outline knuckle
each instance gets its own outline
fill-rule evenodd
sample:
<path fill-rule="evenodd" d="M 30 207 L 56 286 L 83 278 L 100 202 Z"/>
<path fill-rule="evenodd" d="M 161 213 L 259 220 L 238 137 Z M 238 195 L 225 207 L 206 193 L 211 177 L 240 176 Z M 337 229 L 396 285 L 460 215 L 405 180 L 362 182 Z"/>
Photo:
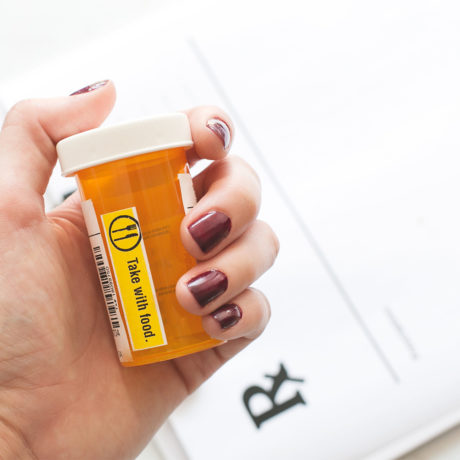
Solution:
<path fill-rule="evenodd" d="M 271 317 L 271 309 L 270 304 L 268 300 L 263 292 L 257 289 L 251 287 L 247 289 L 254 298 L 253 302 L 258 308 L 256 309 L 257 313 L 255 317 L 255 325 L 256 336 L 260 335 L 266 327 Z"/>
<path fill-rule="evenodd" d="M 263 314 L 262 320 L 266 323 L 264 324 L 268 323 L 268 322 L 271 317 L 271 306 L 269 301 L 265 294 L 261 291 L 257 289 L 252 288 L 250 289 L 254 289 L 256 296 L 257 294 L 259 304 L 261 305 L 261 314 Z"/>
<path fill-rule="evenodd" d="M 258 279 L 261 275 L 260 263 L 258 262 L 256 258 L 253 258 L 249 264 L 248 263 L 247 272 L 247 278 L 245 278 L 251 281 L 249 282 L 253 282 Z"/>
<path fill-rule="evenodd" d="M 257 279 L 273 265 L 279 250 L 279 240 L 269 225 L 263 221 L 256 220 L 247 231 L 244 246 L 245 254 L 250 253 L 253 257 L 244 257 L 245 262 L 244 269 L 244 279 L 254 281 Z"/>
<path fill-rule="evenodd" d="M 273 255 L 272 264 L 273 264 L 277 257 L 279 253 L 280 249 L 280 242 L 278 237 L 271 227 L 269 227 L 269 233 L 271 241 L 271 245 L 273 249 Z"/>
<path fill-rule="evenodd" d="M 244 265 L 244 269 L 242 271 L 240 266 L 240 271 L 243 275 L 242 279 L 244 280 L 246 285 L 250 284 L 253 282 L 261 275 L 260 264 L 257 257 L 249 257 L 245 259 Z"/>
<path fill-rule="evenodd" d="M 259 212 L 261 200 L 261 190 L 259 185 L 249 177 L 248 180 L 243 180 L 233 181 L 235 182 L 232 186 L 231 194 L 233 203 L 238 203 L 239 209 L 244 210 L 244 214 L 249 221 L 255 219 Z M 241 177 L 240 171 L 237 172 L 238 176 Z"/>
<path fill-rule="evenodd" d="M 35 101 L 32 99 L 25 99 L 16 103 L 9 111 L 6 118 L 7 122 L 10 121 L 23 121 L 31 118 L 34 112 L 35 108 Z"/>
<path fill-rule="evenodd" d="M 234 162 L 237 167 L 242 168 L 243 168 L 248 175 L 253 179 L 260 189 L 261 186 L 261 182 L 259 176 L 256 171 L 246 160 L 241 157 L 237 155 L 233 155 L 229 157 L 229 160 Z"/>
<path fill-rule="evenodd" d="M 275 261 L 279 253 L 280 247 L 280 242 L 276 234 L 273 230 L 270 225 L 263 221 L 259 220 L 258 219 L 257 224 L 259 232 L 264 235 L 264 237 L 267 243 L 268 244 L 264 245 L 266 253 L 268 254 L 269 260 L 269 267 L 271 267 Z"/>
<path fill-rule="evenodd" d="M 242 218 L 244 215 L 244 219 L 249 222 L 255 219 L 258 214 L 260 205 L 260 200 L 248 188 L 242 187 L 236 187 L 232 192 L 233 199 L 235 203 L 238 203 L 238 209 L 243 211 Z"/>
<path fill-rule="evenodd" d="M 204 189 L 211 193 L 217 192 L 219 197 L 224 198 L 227 202 L 231 196 L 231 202 L 242 211 L 241 218 L 248 221 L 254 220 L 259 211 L 261 200 L 261 191 L 260 182 L 254 170 L 241 158 L 235 156 L 231 156 L 224 159 L 216 161 L 208 167 L 204 182 Z"/>
<path fill-rule="evenodd" d="M 269 301 L 263 292 L 260 291 L 260 293 L 264 300 L 265 303 L 266 319 L 267 324 L 271 318 L 271 305 Z"/>
<path fill-rule="evenodd" d="M 42 212 L 43 198 L 39 195 L 33 199 L 24 200 L 23 197 L 28 192 L 25 190 L 19 189 L 17 185 L 8 187 L 8 180 L 6 183 L 1 186 L 0 215 L 2 216 L 2 220 L 6 221 L 9 225 L 19 228 L 30 226 L 37 221 L 42 219 L 44 216 Z"/>

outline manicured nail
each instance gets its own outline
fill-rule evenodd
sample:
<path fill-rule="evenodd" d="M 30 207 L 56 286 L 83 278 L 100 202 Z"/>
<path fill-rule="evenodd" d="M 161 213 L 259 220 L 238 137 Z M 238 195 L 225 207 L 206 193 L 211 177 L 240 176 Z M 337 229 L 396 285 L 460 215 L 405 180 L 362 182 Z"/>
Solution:
<path fill-rule="evenodd" d="M 217 270 L 209 270 L 211 271 L 204 272 L 188 281 L 187 285 L 197 302 L 203 307 L 210 302 L 222 294 L 228 288 L 228 280 L 225 274 Z"/>
<path fill-rule="evenodd" d="M 221 120 L 216 118 L 213 118 L 207 121 L 207 127 L 215 134 L 219 137 L 223 144 L 225 151 L 229 146 L 231 137 L 229 128 L 226 123 Z"/>
<path fill-rule="evenodd" d="M 234 304 L 226 304 L 215 311 L 211 314 L 214 319 L 219 323 L 220 327 L 224 330 L 229 328 L 233 326 L 241 320 L 242 316 L 242 311 L 238 305 Z"/>
<path fill-rule="evenodd" d="M 90 92 L 98 89 L 104 86 L 108 83 L 109 80 L 103 80 L 84 87 L 79 90 L 74 92 L 70 94 L 70 96 L 77 95 Z"/>
<path fill-rule="evenodd" d="M 229 233 L 231 229 L 231 219 L 222 212 L 212 211 L 202 216 L 190 225 L 188 229 L 191 235 L 202 251 L 202 252 L 206 253 L 218 245 Z"/>

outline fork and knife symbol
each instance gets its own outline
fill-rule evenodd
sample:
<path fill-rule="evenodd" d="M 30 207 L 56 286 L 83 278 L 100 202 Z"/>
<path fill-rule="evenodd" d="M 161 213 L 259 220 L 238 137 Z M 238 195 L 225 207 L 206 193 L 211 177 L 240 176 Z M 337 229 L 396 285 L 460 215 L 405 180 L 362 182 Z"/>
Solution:
<path fill-rule="evenodd" d="M 120 229 L 114 230 L 111 232 L 114 233 L 124 231 L 128 231 L 137 230 L 137 225 L 135 224 L 130 224 L 125 227 Z M 129 233 L 126 235 L 122 237 L 116 238 L 112 241 L 117 241 L 126 239 L 139 236 L 138 235 L 137 231 L 136 233 Z"/>

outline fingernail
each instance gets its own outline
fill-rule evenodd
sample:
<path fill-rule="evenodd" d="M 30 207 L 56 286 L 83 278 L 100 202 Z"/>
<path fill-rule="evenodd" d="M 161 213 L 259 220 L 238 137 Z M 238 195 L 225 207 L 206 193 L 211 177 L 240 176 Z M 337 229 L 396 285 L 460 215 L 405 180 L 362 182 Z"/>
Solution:
<path fill-rule="evenodd" d="M 211 211 L 198 219 L 189 226 L 188 229 L 191 235 L 202 251 L 203 253 L 207 253 L 221 242 L 229 233 L 231 229 L 231 219 L 222 212 Z"/>
<path fill-rule="evenodd" d="M 103 80 L 84 87 L 70 94 L 70 96 L 77 95 L 90 92 L 98 89 L 104 86 L 108 83 L 109 80 Z"/>
<path fill-rule="evenodd" d="M 226 291 L 228 284 L 228 280 L 225 274 L 217 270 L 209 270 L 191 279 L 187 284 L 187 286 L 198 303 L 203 307 Z"/>
<path fill-rule="evenodd" d="M 229 328 L 233 326 L 241 320 L 242 316 L 242 311 L 238 305 L 234 304 L 226 304 L 215 311 L 210 315 L 219 323 L 220 327 L 224 330 Z"/>
<path fill-rule="evenodd" d="M 231 137 L 229 128 L 226 123 L 221 120 L 216 118 L 213 118 L 207 121 L 207 127 L 215 134 L 219 137 L 223 144 L 225 151 L 229 146 Z"/>

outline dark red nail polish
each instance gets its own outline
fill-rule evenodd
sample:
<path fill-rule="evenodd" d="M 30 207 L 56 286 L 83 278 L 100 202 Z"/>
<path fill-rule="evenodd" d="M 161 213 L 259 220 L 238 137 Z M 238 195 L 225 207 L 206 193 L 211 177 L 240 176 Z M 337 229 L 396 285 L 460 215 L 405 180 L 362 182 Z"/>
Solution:
<path fill-rule="evenodd" d="M 229 128 L 226 123 L 221 120 L 216 118 L 213 118 L 207 121 L 207 127 L 215 134 L 219 137 L 223 144 L 225 151 L 229 147 L 231 136 Z"/>
<path fill-rule="evenodd" d="M 228 280 L 225 274 L 217 270 L 209 270 L 211 271 L 204 272 L 188 281 L 187 286 L 199 304 L 203 307 L 223 293 L 228 288 Z"/>
<path fill-rule="evenodd" d="M 220 328 L 224 330 L 229 328 L 233 326 L 241 320 L 242 316 L 242 311 L 238 305 L 234 304 L 226 304 L 215 311 L 211 314 L 214 319 L 219 322 Z"/>
<path fill-rule="evenodd" d="M 202 252 L 207 253 L 221 242 L 229 233 L 231 229 L 231 219 L 223 213 L 215 211 L 212 211 L 202 216 L 188 227 L 189 232 L 202 251 Z"/>
<path fill-rule="evenodd" d="M 98 89 L 104 86 L 108 83 L 109 80 L 103 80 L 84 87 L 79 90 L 72 93 L 69 95 L 72 96 L 87 93 Z"/>

